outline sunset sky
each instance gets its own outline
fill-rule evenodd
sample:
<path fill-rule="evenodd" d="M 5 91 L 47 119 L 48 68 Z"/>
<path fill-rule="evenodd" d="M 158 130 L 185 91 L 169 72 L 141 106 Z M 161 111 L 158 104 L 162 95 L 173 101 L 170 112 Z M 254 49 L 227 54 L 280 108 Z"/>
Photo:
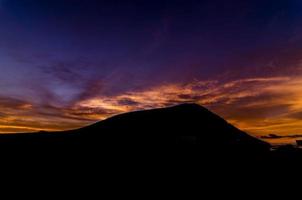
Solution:
<path fill-rule="evenodd" d="M 0 133 L 25 132 L 44 130 L 51 131 L 71 129 L 90 124 L 113 115 L 129 111 L 169 106 L 185 102 L 194 102 L 204 106 L 223 117 L 231 123 L 257 137 L 273 134 L 282 136 L 302 134 L 302 0 L 135 0 L 0 0 Z M 294 138 L 286 138 L 287 142 Z"/>

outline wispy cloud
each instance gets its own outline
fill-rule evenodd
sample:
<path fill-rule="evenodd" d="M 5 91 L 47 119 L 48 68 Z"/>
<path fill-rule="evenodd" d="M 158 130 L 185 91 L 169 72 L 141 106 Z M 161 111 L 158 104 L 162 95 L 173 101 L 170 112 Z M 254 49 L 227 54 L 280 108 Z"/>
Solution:
<path fill-rule="evenodd" d="M 298 76 L 297 77 L 277 76 L 279 77 L 258 77 L 248 78 L 224 82 L 217 80 L 200 81 L 196 80 L 192 82 L 184 84 L 176 83 L 168 83 L 147 88 L 123 92 L 119 94 L 107 95 L 102 94 L 100 89 L 102 84 L 97 84 L 93 81 L 85 90 L 87 94 L 75 98 L 71 105 L 58 107 L 51 105 L 35 105 L 31 103 L 9 98 L 0 97 L 0 107 L 2 108 L 0 124 L 0 131 L 3 132 L 10 130 L 37 130 L 41 129 L 52 130 L 59 130 L 75 128 L 118 114 L 131 111 L 163 107 L 189 102 L 193 102 L 207 107 L 225 118 L 240 128 L 260 137 L 268 134 L 295 135 L 302 132 L 301 114 L 302 104 L 302 78 Z M 18 106 L 19 111 L 15 111 Z"/>
<path fill-rule="evenodd" d="M 300 122 L 302 103 L 302 90 L 300 77 L 288 77 L 263 77 L 249 78 L 226 82 L 221 82 L 217 80 L 207 81 L 197 81 L 187 84 L 167 84 L 139 91 L 133 91 L 114 96 L 100 96 L 78 102 L 74 105 L 74 109 L 79 110 L 84 110 L 88 109 L 92 112 L 86 115 L 87 118 L 104 117 L 105 118 L 113 114 L 117 114 L 122 112 L 168 106 L 188 102 L 195 102 L 207 107 L 225 118 L 240 128 L 260 137 L 267 134 L 276 133 L 283 135 L 302 132 L 302 123 Z M 93 109 L 99 109 L 107 111 L 101 115 L 95 115 Z"/>
<path fill-rule="evenodd" d="M 91 109 L 101 109 L 111 111 L 108 113 L 118 113 L 157 107 L 163 107 L 188 102 L 194 102 L 206 106 L 224 116 L 228 119 L 236 123 L 243 121 L 241 125 L 246 129 L 254 128 L 248 124 L 256 120 L 261 120 L 261 118 L 270 118 L 270 116 L 279 115 L 277 111 L 283 114 L 288 112 L 291 106 L 285 98 L 282 91 L 272 91 L 271 85 L 283 87 L 287 82 L 292 80 L 288 77 L 274 77 L 266 78 L 262 77 L 260 78 L 251 78 L 222 83 L 217 80 L 207 81 L 197 81 L 187 84 L 166 84 L 154 87 L 144 90 L 132 91 L 113 96 L 98 96 L 78 102 L 74 105 L 74 109 L 80 110 Z"/>

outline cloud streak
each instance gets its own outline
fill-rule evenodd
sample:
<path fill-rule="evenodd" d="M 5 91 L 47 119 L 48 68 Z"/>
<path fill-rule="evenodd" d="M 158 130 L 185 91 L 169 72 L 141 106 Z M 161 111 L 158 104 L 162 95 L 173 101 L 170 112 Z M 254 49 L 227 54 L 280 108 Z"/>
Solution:
<path fill-rule="evenodd" d="M 100 96 L 78 102 L 74 105 L 74 109 L 80 110 L 91 109 L 89 110 L 100 109 L 110 111 L 111 114 L 159 107 L 163 107 L 182 103 L 191 102 L 198 103 L 205 106 L 221 115 L 239 127 L 252 133 L 259 136 L 278 131 L 282 134 L 288 133 L 288 131 L 302 131 L 302 127 L 297 118 L 299 116 L 296 112 L 301 108 L 302 102 L 298 103 L 302 98 L 295 92 L 290 91 L 300 91 L 300 78 L 280 77 L 259 77 L 257 78 L 250 78 L 221 83 L 217 80 L 207 81 L 197 81 L 187 84 L 165 84 L 161 86 L 153 87 L 146 90 L 128 92 L 123 94 L 112 96 Z"/>
<path fill-rule="evenodd" d="M 276 134 L 283 136 L 290 134 L 295 135 L 302 132 L 301 114 L 302 104 L 302 77 L 295 77 L 279 76 L 277 77 L 257 77 L 241 79 L 224 82 L 217 80 L 212 80 L 202 81 L 198 80 L 188 83 L 168 83 L 141 89 L 127 91 L 116 94 L 108 95 L 102 94 L 101 90 L 102 86 L 101 82 L 97 84 L 93 81 L 86 89 L 84 94 L 76 97 L 67 105 L 56 106 L 49 104 L 37 104 L 12 98 L 2 97 L 0 99 L 1 116 L 0 121 L 0 132 L 15 132 L 45 130 L 63 130 L 77 128 L 109 117 L 118 114 L 131 111 L 149 109 L 170 106 L 183 103 L 193 102 L 205 106 L 225 118 L 230 122 L 242 129 L 254 135 L 270 141 L 272 138 L 262 136 L 272 134 Z"/>
<path fill-rule="evenodd" d="M 120 1 L 116 2 L 91 0 L 33 0 L 29 1 L 11 0 L 0 0 L 0 23 L 1 27 L 0 64 L 0 132 L 16 132 L 44 130 L 63 130 L 81 127 L 102 119 L 124 112 L 162 107 L 188 102 L 194 102 L 207 107 L 240 128 L 256 136 L 272 134 L 285 135 L 294 135 L 302 133 L 301 121 L 302 115 L 302 74 L 301 55 L 302 51 L 301 6 L 296 0 L 280 1 L 237 1 L 233 5 L 228 2 L 211 0 L 199 1 L 194 0 L 178 1 L 172 4 L 168 1 L 161 0 L 145 1 Z"/>

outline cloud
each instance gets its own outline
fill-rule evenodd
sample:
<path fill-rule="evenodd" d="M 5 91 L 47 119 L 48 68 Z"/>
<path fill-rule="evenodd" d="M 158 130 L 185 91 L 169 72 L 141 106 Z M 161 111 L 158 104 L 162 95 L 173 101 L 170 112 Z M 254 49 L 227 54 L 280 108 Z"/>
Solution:
<path fill-rule="evenodd" d="M 139 102 L 137 102 L 129 98 L 126 98 L 118 100 L 118 104 L 121 105 L 131 106 L 135 106 L 139 105 Z"/>
<path fill-rule="evenodd" d="M 75 104 L 75 107 L 79 106 L 85 108 L 100 108 L 114 110 L 117 112 L 124 112 L 134 110 L 145 109 L 157 107 L 165 107 L 165 106 L 188 102 L 193 102 L 213 108 L 215 110 L 219 110 L 219 105 L 223 104 L 231 110 L 231 107 L 234 106 L 233 109 L 240 107 L 241 109 L 250 110 L 255 107 L 263 109 L 269 105 L 260 105 L 264 103 L 262 97 L 267 96 L 267 101 L 269 104 L 274 96 L 273 93 L 266 95 L 266 90 L 267 86 L 273 83 L 279 84 L 289 80 L 289 77 L 275 77 L 273 78 L 262 78 L 244 79 L 225 83 L 221 83 L 215 80 L 211 81 L 197 81 L 187 84 L 166 84 L 159 86 L 149 88 L 144 90 L 132 91 L 113 96 L 97 96 L 93 98 L 80 101 Z M 249 87 L 249 91 L 245 89 Z M 225 112 L 229 111 L 227 108 Z"/>
<path fill-rule="evenodd" d="M 297 77 L 277 76 L 279 77 L 255 77 L 230 81 L 208 80 L 206 81 L 196 80 L 189 83 L 164 83 L 159 85 L 116 93 L 108 94 L 102 92 L 103 87 L 107 87 L 102 81 L 94 80 L 86 84 L 85 89 L 67 105 L 38 104 L 7 97 L 0 97 L 1 118 L 0 121 L 0 132 L 11 130 L 25 131 L 30 130 L 63 130 L 77 128 L 117 114 L 131 111 L 149 109 L 174 105 L 182 103 L 193 102 L 204 106 L 215 112 L 225 118 L 230 122 L 242 129 L 259 137 L 275 133 L 281 136 L 302 132 L 302 124 L 300 123 L 302 104 L 302 78 L 298 76 Z M 264 139 L 269 140 L 273 138 L 268 137 Z"/>
<path fill-rule="evenodd" d="M 105 118 L 115 114 L 138 110 L 169 106 L 189 102 L 199 103 L 225 118 L 230 122 L 242 129 L 258 137 L 272 133 L 278 133 L 282 135 L 286 135 L 293 133 L 302 132 L 302 125 L 297 117 L 299 111 L 302 106 L 302 98 L 301 77 L 291 77 L 282 76 L 278 77 L 263 77 L 249 78 L 225 82 L 221 82 L 217 80 L 203 81 L 196 81 L 186 84 L 165 84 L 146 89 L 133 91 L 111 96 L 103 96 L 101 95 L 75 103 L 73 109 L 91 109 L 92 113 L 94 109 L 100 109 L 110 111 L 103 113 Z M 86 118 L 91 118 L 87 114 Z"/>
<path fill-rule="evenodd" d="M 0 106 L 1 110 L 6 109 L 12 108 L 17 109 L 25 109 L 30 108 L 30 106 L 29 102 L 28 102 L 21 100 L 9 97 L 5 97 L 1 96 L 3 97 L 0 96 Z"/>
<path fill-rule="evenodd" d="M 93 122 L 82 117 L 81 118 L 72 113 L 72 111 L 66 108 L 55 107 L 48 105 L 35 105 L 29 102 L 14 98 L 10 97 L 0 97 L 0 133 L 17 132 L 34 132 L 42 130 L 46 130 L 51 131 L 71 129 L 76 127 L 80 127 L 86 124 L 92 123 Z"/>
<path fill-rule="evenodd" d="M 274 134 L 270 134 L 266 136 L 262 136 L 261 138 L 264 139 L 268 139 L 272 140 L 275 139 L 290 138 L 294 139 L 301 138 L 302 138 L 302 134 L 300 135 L 289 135 L 283 136 Z"/>

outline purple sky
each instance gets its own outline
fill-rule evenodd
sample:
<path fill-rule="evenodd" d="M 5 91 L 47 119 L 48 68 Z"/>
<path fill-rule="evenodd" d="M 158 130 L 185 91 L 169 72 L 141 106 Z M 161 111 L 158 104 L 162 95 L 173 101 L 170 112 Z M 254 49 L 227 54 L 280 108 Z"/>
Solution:
<path fill-rule="evenodd" d="M 92 0 L 0 0 L 0 109 L 0 132 L 36 131 L 41 129 L 54 130 L 74 128 L 126 111 L 171 105 L 183 102 L 195 102 L 206 106 L 240 127 L 257 135 L 265 135 L 273 133 L 288 134 L 296 134 L 302 131 L 302 123 L 298 123 L 300 110 L 299 101 L 301 65 L 302 41 L 302 2 L 298 0 L 277 1 L 269 0 L 226 1 L 220 0 L 203 1 L 187 0 L 131 0 L 100 1 Z"/>

